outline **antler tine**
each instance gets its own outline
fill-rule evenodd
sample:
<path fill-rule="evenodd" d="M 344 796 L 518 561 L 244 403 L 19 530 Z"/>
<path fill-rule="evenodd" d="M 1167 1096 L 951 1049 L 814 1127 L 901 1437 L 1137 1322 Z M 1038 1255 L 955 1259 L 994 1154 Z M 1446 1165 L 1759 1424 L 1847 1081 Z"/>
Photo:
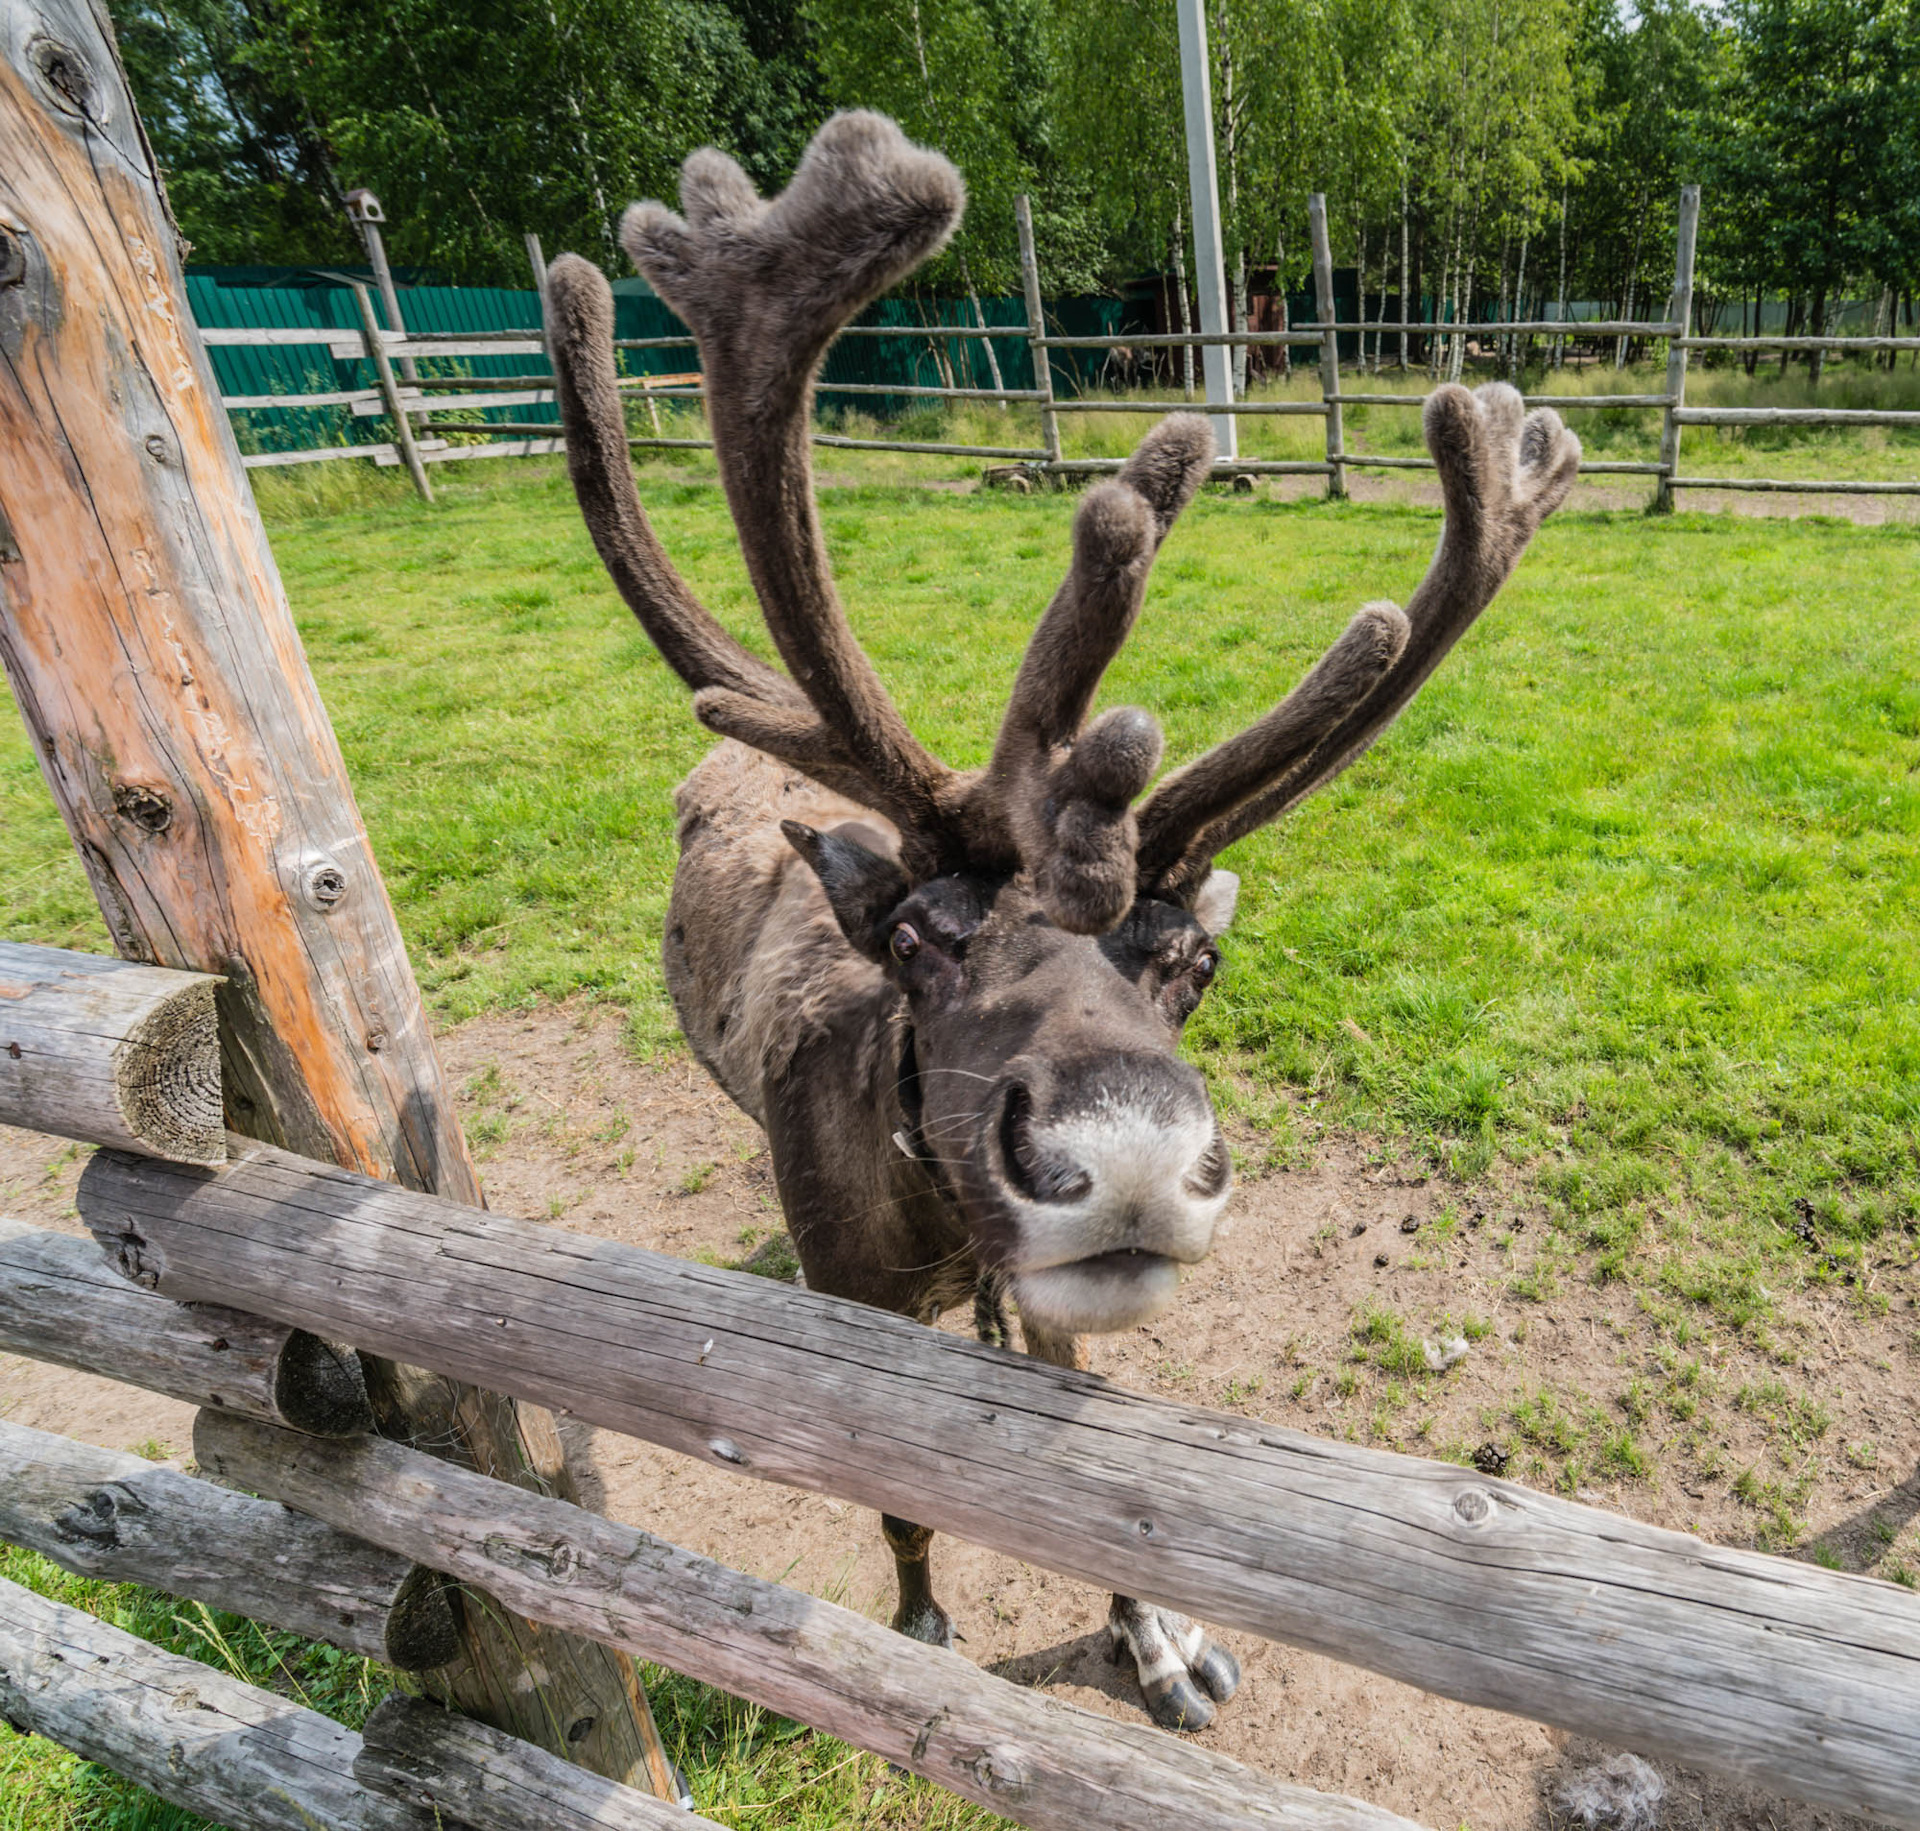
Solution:
<path fill-rule="evenodd" d="M 1139 883 L 1162 890 L 1175 881 L 1181 890 L 1196 889 L 1174 870 L 1189 855 L 1195 835 L 1208 832 L 1213 821 L 1244 804 L 1308 755 L 1341 717 L 1374 690 L 1406 648 L 1410 632 L 1407 616 L 1390 602 L 1366 605 L 1298 686 L 1271 712 L 1163 781 L 1140 811 Z"/>
<path fill-rule="evenodd" d="M 716 456 L 750 573 L 772 637 L 824 728 L 816 734 L 794 721 L 774 721 L 800 749 L 843 757 L 863 785 L 861 797 L 896 821 L 910 856 L 932 862 L 959 845 L 941 800 L 954 775 L 914 738 L 851 631 L 833 584 L 812 493 L 809 421 L 814 369 L 832 337 L 859 309 L 943 245 L 958 221 L 965 195 L 959 175 L 943 157 L 912 146 L 892 123 L 874 114 L 848 113 L 835 116 L 815 136 L 785 192 L 764 202 L 735 162 L 711 148 L 692 154 L 682 171 L 683 219 L 656 202 L 633 205 L 623 222 L 622 243 L 661 297 L 689 324 L 699 343 Z M 766 723 L 730 699 L 703 695 L 702 716 L 714 727 L 744 736 Z"/>
<path fill-rule="evenodd" d="M 781 707 L 804 704 L 796 685 L 738 643 L 701 605 L 654 537 L 634 484 L 613 362 L 613 298 L 599 269 L 575 255 L 561 255 L 549 268 L 548 330 L 570 475 L 592 540 L 616 586 L 670 666 L 694 689 L 722 688 Z"/>
<path fill-rule="evenodd" d="M 1174 415 L 1148 434 L 1116 478 L 1089 491 L 1074 519 L 1074 557 L 1062 585 L 1035 628 L 1013 688 L 989 768 L 976 786 L 969 808 L 1033 873 L 1037 891 L 1056 922 L 1073 932 L 1098 933 L 1115 925 L 1133 901 L 1135 829 L 1130 805 L 1157 767 L 1162 746 L 1158 725 L 1145 713 L 1128 707 L 1110 711 L 1083 733 L 1082 726 L 1103 673 L 1123 644 L 1139 612 L 1153 559 L 1171 527 L 1208 473 L 1214 453 L 1213 437 L 1203 417 Z M 975 834 L 976 851 L 993 850 L 990 838 Z"/>
<path fill-rule="evenodd" d="M 1141 888 L 1174 901 L 1191 901 L 1219 851 L 1287 811 L 1358 758 L 1398 715 L 1511 574 L 1541 522 L 1564 501 L 1577 475 L 1581 445 L 1550 409 L 1526 414 L 1520 395 L 1502 383 L 1472 391 L 1449 384 L 1428 397 L 1422 427 L 1440 476 L 1446 513 L 1440 544 L 1427 575 L 1409 602 L 1403 646 L 1363 692 L 1343 702 L 1331 697 L 1323 705 L 1316 730 L 1307 722 L 1255 791 L 1211 804 L 1185 792 L 1182 781 L 1243 740 L 1237 738 L 1163 784 L 1141 811 Z M 1371 615 L 1393 607 L 1368 606 L 1321 665 L 1323 669 Z"/>

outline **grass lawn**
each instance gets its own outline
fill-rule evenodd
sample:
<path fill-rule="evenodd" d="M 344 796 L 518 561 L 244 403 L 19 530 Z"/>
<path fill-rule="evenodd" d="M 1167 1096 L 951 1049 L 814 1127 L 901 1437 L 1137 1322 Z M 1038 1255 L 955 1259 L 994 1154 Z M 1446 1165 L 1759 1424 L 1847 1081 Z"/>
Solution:
<path fill-rule="evenodd" d="M 1880 1304 L 1862 1269 L 1877 1240 L 1910 1258 L 1920 1196 L 1920 528 L 1617 513 L 1566 514 L 1549 523 L 1505 593 L 1395 728 L 1335 787 L 1227 858 L 1246 880 L 1226 971 L 1190 1034 L 1226 1105 L 1264 1125 L 1269 1158 L 1296 1157 L 1326 1125 L 1354 1126 L 1468 1174 L 1502 1177 L 1544 1201 L 1566 1276 L 1624 1281 L 1705 1328 L 1763 1330 L 1776 1291 L 1813 1281 Z M 442 1018 L 582 993 L 620 1003 L 644 1052 L 676 1048 L 656 960 L 672 859 L 670 789 L 710 741 L 603 577 L 557 465 L 448 466 L 434 511 L 341 466 L 263 484 L 278 559 L 422 980 Z M 1431 511 L 1205 495 L 1167 545 L 1140 625 L 1103 698 L 1153 708 L 1177 762 L 1250 720 L 1282 694 L 1365 598 L 1409 594 L 1435 543 Z M 823 520 L 855 622 L 918 732 L 956 764 L 983 761 L 1026 634 L 1065 564 L 1070 504 L 1058 497 L 967 496 L 869 481 L 823 492 Z M 789 1801 L 741 1822 L 778 1826 L 860 1822 L 878 1765 L 674 1681 L 655 1695 L 704 1768 L 702 1808 Z M 0 935 L 102 949 L 106 937 L 17 720 L 0 727 Z M 720 494 L 697 457 L 649 466 L 642 486 L 668 548 L 722 620 L 764 647 Z M 148 1807 L 0 1732 L 0 1831 L 146 1825 Z M 149 1611 L 135 1625 L 221 1658 L 192 1610 L 138 1594 L 99 1605 Z M 888 1825 L 986 1823 L 954 1802 L 891 1781 Z M 328 1708 L 359 1709 L 365 1671 L 321 1673 Z M 41 1587 L 64 1579 L 0 1552 L 0 1569 Z M 860 471 L 828 453 L 839 475 L 899 476 L 899 459 Z"/>
<path fill-rule="evenodd" d="M 1277 1153 L 1329 1120 L 1416 1142 L 1469 1171 L 1503 1159 L 1538 1181 L 1601 1276 L 1648 1276 L 1741 1322 L 1764 1310 L 1766 1277 L 1848 1278 L 1867 1240 L 1920 1209 L 1920 529 L 1622 513 L 1564 515 L 1549 523 L 1502 597 L 1396 727 L 1339 784 L 1229 858 L 1247 880 L 1226 970 L 1191 1034 L 1228 1097 L 1269 1118 Z M 350 513 L 279 520 L 274 545 L 422 979 L 443 1016 L 581 992 L 621 1001 L 643 1050 L 675 1046 L 655 956 L 672 862 L 670 789 L 709 741 L 599 570 L 558 469 L 526 463 L 485 476 L 440 474 L 444 505 L 430 514 L 397 497 Z M 1408 595 L 1431 553 L 1436 517 L 1418 509 L 1204 497 L 1167 544 L 1142 621 L 1104 696 L 1154 708 L 1178 760 L 1250 719 L 1284 691 L 1364 597 Z M 1028 627 L 1059 577 L 1069 532 L 1066 501 L 869 487 L 825 491 L 824 522 L 855 622 L 918 731 L 957 764 L 983 760 Z M 91 899 L 17 724 L 0 735 L 0 932 L 61 945 L 102 945 Z M 718 615 L 762 642 L 720 494 L 683 465 L 650 476 L 646 492 L 667 544 Z"/>

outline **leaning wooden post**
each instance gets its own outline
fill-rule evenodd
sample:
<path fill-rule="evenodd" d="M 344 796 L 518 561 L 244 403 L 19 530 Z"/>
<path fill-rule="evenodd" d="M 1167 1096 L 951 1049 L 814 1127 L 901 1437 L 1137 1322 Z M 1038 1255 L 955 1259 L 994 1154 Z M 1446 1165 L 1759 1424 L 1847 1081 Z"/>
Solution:
<path fill-rule="evenodd" d="M 1320 372 L 1325 408 L 1325 450 L 1329 469 L 1328 499 L 1344 499 L 1347 494 L 1344 461 L 1344 438 L 1339 376 L 1338 334 L 1333 328 L 1337 314 L 1325 197 L 1321 192 L 1309 196 L 1309 212 L 1316 309 L 1324 329 L 1321 342 Z"/>
<path fill-rule="evenodd" d="M 1678 475 L 1682 430 L 1678 415 L 1684 404 L 1689 351 L 1683 339 L 1690 336 L 1696 241 L 1700 202 L 1699 185 L 1682 186 L 1677 230 L 1675 280 L 1667 314 L 1668 323 L 1679 326 L 1678 333 L 1669 339 L 1665 405 L 1660 453 L 1661 470 L 1650 512 L 1671 514 L 1674 504 L 1673 479 Z"/>
<path fill-rule="evenodd" d="M 46 779 L 67 823 L 117 949 L 127 959 L 224 976 L 216 991 L 226 1121 L 231 1129 L 422 1190 L 477 1202 L 481 1195 L 395 920 L 298 637 L 211 369 L 189 318 L 177 238 L 103 13 L 79 0 L 0 0 L 0 654 Z M 481 1605 L 464 1610 L 464 1661 L 447 1679 L 461 1706 L 612 1777 L 668 1790 L 672 1777 L 628 1660 Z M 366 1362 L 369 1395 L 384 1429 L 548 1493 L 572 1493 L 551 1416 L 390 1362 Z"/>
<path fill-rule="evenodd" d="M 350 282 L 361 324 L 363 343 L 389 418 L 393 426 L 396 445 L 422 501 L 432 503 L 434 498 L 385 346 L 384 339 L 365 284 Z"/>
<path fill-rule="evenodd" d="M 1049 352 L 1044 346 L 1045 322 L 1029 196 L 1020 192 L 1015 201 L 1025 303 L 1036 389 L 1042 394 L 1040 414 L 1043 445 L 1050 465 L 1058 465 L 1062 455 L 1057 416 L 1054 412 Z"/>

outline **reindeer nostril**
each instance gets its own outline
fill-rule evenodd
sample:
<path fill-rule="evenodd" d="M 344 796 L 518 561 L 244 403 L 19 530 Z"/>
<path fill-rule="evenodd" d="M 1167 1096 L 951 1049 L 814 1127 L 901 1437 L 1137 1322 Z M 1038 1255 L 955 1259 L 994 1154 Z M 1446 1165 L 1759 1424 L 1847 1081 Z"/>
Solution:
<path fill-rule="evenodd" d="M 1034 1137 L 1032 1095 L 1024 1084 L 1016 1083 L 1009 1090 L 999 1132 L 1006 1175 L 1023 1196 L 1037 1202 L 1070 1202 L 1082 1199 L 1092 1188 L 1092 1179 L 1078 1164 L 1045 1150 Z"/>
<path fill-rule="evenodd" d="M 1202 1199 L 1212 1199 L 1225 1189 L 1231 1174 L 1231 1154 L 1221 1134 L 1216 1130 L 1207 1149 L 1185 1180 L 1185 1187 L 1191 1194 Z"/>

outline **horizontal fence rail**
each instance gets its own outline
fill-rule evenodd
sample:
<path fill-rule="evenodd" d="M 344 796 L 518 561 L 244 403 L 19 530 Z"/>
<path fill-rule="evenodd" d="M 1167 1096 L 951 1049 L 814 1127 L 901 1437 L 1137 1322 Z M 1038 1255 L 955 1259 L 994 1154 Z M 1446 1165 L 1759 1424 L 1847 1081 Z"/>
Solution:
<path fill-rule="evenodd" d="M 813 441 L 825 448 L 981 459 L 997 466 L 988 480 L 1099 475 L 1118 468 L 1116 461 L 1072 455 L 1062 448 L 1060 421 L 1075 416 L 1163 414 L 1195 410 L 1242 420 L 1320 418 L 1325 428 L 1324 456 L 1318 461 L 1221 459 L 1216 477 L 1325 476 L 1330 495 L 1344 495 L 1347 470 L 1432 470 L 1426 456 L 1370 454 L 1349 449 L 1341 414 L 1345 408 L 1418 408 L 1425 396 L 1341 387 L 1337 340 L 1394 337 L 1459 340 L 1524 338 L 1642 340 L 1668 349 L 1665 390 L 1601 395 L 1535 394 L 1527 404 L 1567 413 L 1638 411 L 1661 413 L 1659 459 L 1584 462 L 1583 473 L 1653 479 L 1653 507 L 1665 509 L 1682 490 L 1791 491 L 1791 481 L 1682 474 L 1680 451 L 1684 428 L 1917 427 L 1920 410 L 1688 407 L 1685 394 L 1688 358 L 1694 350 L 1877 353 L 1920 351 L 1920 336 L 1691 335 L 1693 243 L 1700 205 L 1697 186 L 1682 193 L 1674 285 L 1664 315 L 1614 318 L 1391 318 L 1339 316 L 1331 291 L 1320 297 L 1314 315 L 1281 329 L 1149 331 L 1075 335 L 1059 329 L 1043 306 L 1027 201 L 1017 200 L 1025 300 L 1023 323 L 849 324 L 835 340 L 888 339 L 921 345 L 1026 343 L 1036 386 L 975 386 L 819 378 L 821 398 L 1034 405 L 1041 415 L 1040 441 L 980 443 L 819 431 Z M 394 429 L 389 441 L 248 454 L 246 464 L 258 468 L 368 456 L 378 465 L 407 464 L 427 495 L 426 466 L 480 456 L 534 455 L 565 450 L 549 374 L 445 376 L 420 373 L 420 365 L 441 360 L 545 354 L 538 330 L 421 331 L 371 325 L 363 334 L 350 327 L 209 327 L 202 336 L 213 345 L 324 349 L 332 361 L 400 363 L 406 384 L 279 395 L 236 393 L 223 402 L 232 411 L 344 409 L 357 419 L 385 417 Z M 1221 348 L 1319 350 L 1319 401 L 1106 399 L 1060 392 L 1054 359 Z M 699 376 L 626 375 L 619 385 L 647 402 L 650 428 L 629 435 L 634 450 L 711 450 L 711 441 L 662 424 L 657 402 L 705 400 Z M 1905 480 L 1808 480 L 1810 494 L 1919 494 Z M 636 355 L 697 348 L 691 334 L 615 337 L 615 349 Z M 1309 211 L 1316 271 L 1332 272 L 1323 209 Z M 472 416 L 535 409 L 529 420 Z"/>
<path fill-rule="evenodd" d="M 1425 1688 L 1746 1779 L 1805 1800 L 1920 1825 L 1911 1754 L 1920 1738 L 1920 1600 L 1889 1584 L 1710 1545 L 1447 1466 L 1328 1441 L 1235 1416 L 1166 1404 L 850 1303 L 439 1200 L 233 1139 L 227 1166 L 205 1171 L 102 1152 L 82 1175 L 79 1211 L 130 1277 L 163 1293 L 232 1304 L 549 1405 L 731 1471 L 829 1493 L 919 1521 L 1087 1581 L 1368 1666 Z"/>
<path fill-rule="evenodd" d="M 567 1626 L 819 1728 L 922 1774 L 996 1812 L 1050 1831 L 1157 1831 L 1186 1821 L 1220 1831 L 1418 1831 L 1407 1821 L 1378 1807 L 1265 1777 L 1187 1740 L 1087 1712 L 987 1673 L 958 1653 L 917 1642 L 855 1612 L 730 1568 L 632 1528 L 370 1438 L 335 1446 L 203 1412 L 194 1429 L 195 1456 L 221 1479 L 265 1494 L 329 1522 L 351 1514 L 354 1530 L 404 1558 L 425 1548 L 429 1565 L 502 1600 L 527 1618 Z"/>

